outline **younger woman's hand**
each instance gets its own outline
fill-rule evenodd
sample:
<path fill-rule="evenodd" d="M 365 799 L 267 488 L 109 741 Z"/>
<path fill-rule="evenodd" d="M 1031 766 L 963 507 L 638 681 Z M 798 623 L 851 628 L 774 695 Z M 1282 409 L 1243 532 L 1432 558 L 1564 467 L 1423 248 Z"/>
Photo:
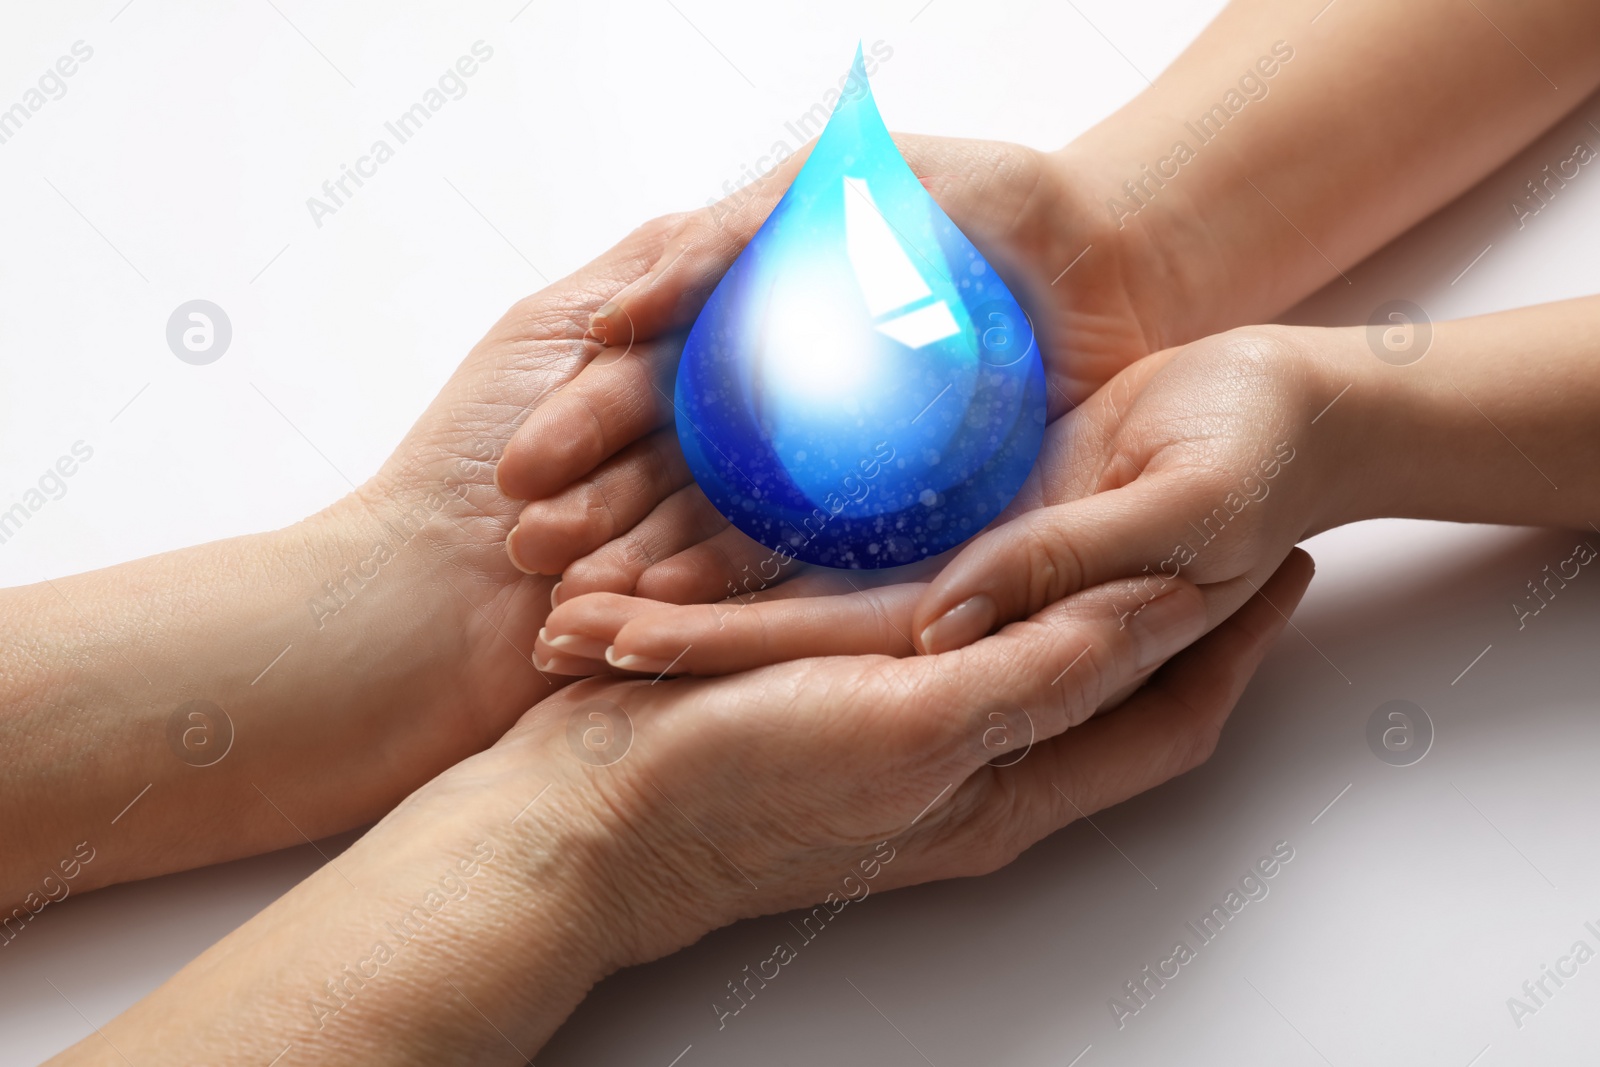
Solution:
<path fill-rule="evenodd" d="M 1049 430 L 1034 475 L 996 525 L 961 550 L 901 572 L 842 572 L 754 567 L 702 544 L 696 570 L 710 589 L 717 581 L 739 592 L 712 603 L 677 606 L 638 596 L 594 592 L 565 599 L 547 619 L 535 652 L 543 668 L 556 672 L 722 673 L 791 658 L 859 651 L 895 655 L 949 651 L 1078 590 L 1117 578 L 1139 580 L 1124 613 L 1136 613 L 1176 577 L 1197 583 L 1205 594 L 1212 626 L 1232 612 L 1279 566 L 1295 542 L 1325 522 L 1340 499 L 1335 420 L 1313 427 L 1318 412 L 1340 391 L 1312 353 L 1330 344 L 1349 344 L 1348 332 L 1272 327 L 1236 332 L 1152 356 L 1130 368 Z"/>
<path fill-rule="evenodd" d="M 813 571 L 767 590 L 710 604 L 678 605 L 614 593 L 587 593 L 562 602 L 552 611 L 538 637 L 533 658 L 540 669 L 559 676 L 629 672 L 659 676 L 727 674 L 790 660 L 822 656 L 875 654 L 902 657 L 917 651 L 910 637 L 913 611 L 928 588 L 926 581 L 871 585 L 864 578 Z"/>
<path fill-rule="evenodd" d="M 1258 589 L 1302 538 L 1352 517 L 1350 497 L 1358 484 L 1343 461 L 1341 436 L 1350 424 L 1341 418 L 1315 425 L 1355 380 L 1337 369 L 1343 356 L 1360 347 L 1359 331 L 1253 326 L 1155 355 L 1131 367 L 1055 428 L 1035 470 L 1041 502 L 1013 509 L 1004 520 L 966 545 L 934 578 L 913 612 L 910 626 L 918 651 L 940 652 L 965 645 L 1062 597 L 1113 578 L 1138 577 L 1146 586 L 1126 607 L 1134 616 L 1171 581 L 1181 578 L 1207 589 L 1241 585 Z"/>

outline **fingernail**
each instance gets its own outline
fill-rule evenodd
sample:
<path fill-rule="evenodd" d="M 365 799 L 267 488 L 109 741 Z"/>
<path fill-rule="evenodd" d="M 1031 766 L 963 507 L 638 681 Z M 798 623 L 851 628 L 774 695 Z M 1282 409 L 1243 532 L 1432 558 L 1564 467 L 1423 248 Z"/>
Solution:
<path fill-rule="evenodd" d="M 577 658 L 554 654 L 544 657 L 535 652 L 531 658 L 536 669 L 542 672 L 576 677 L 593 676 L 596 672 L 596 666 L 593 660 Z"/>
<path fill-rule="evenodd" d="M 550 599 L 552 611 L 561 604 L 559 592 L 563 582 L 559 580 L 551 587 Z"/>
<path fill-rule="evenodd" d="M 635 655 L 618 656 L 614 646 L 607 646 L 603 657 L 610 665 L 619 669 L 642 673 L 662 674 L 672 665 L 672 661 L 661 660 L 650 657 Z"/>
<path fill-rule="evenodd" d="M 541 629 L 540 637 L 548 647 L 573 656 L 594 659 L 601 658 L 611 646 L 605 641 L 576 634 L 561 634 L 548 637 L 545 629 Z"/>
<path fill-rule="evenodd" d="M 920 635 L 922 647 L 926 652 L 935 654 L 963 647 L 987 635 L 997 621 L 998 611 L 995 601 L 986 594 L 979 594 L 959 603 L 924 629 Z"/>
<path fill-rule="evenodd" d="M 518 556 L 515 546 L 515 540 L 520 524 L 513 526 L 506 538 L 505 544 L 507 555 L 514 567 L 525 574 L 534 575 L 538 573 L 524 564 Z"/>
<path fill-rule="evenodd" d="M 1134 633 L 1137 669 L 1142 671 L 1153 667 L 1185 648 L 1203 634 L 1206 624 L 1206 612 L 1199 598 L 1183 595 L 1174 590 L 1146 603 L 1135 611 L 1129 624 Z"/>
<path fill-rule="evenodd" d="M 585 339 L 595 341 L 604 346 L 608 344 L 608 329 L 610 325 L 609 318 L 618 312 L 618 305 L 612 301 L 608 301 L 593 312 L 584 335 Z"/>

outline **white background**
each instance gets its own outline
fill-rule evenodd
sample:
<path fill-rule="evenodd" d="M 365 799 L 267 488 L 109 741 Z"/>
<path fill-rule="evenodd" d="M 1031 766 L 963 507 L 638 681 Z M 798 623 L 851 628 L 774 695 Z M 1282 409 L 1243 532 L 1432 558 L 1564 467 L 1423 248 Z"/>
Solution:
<path fill-rule="evenodd" d="M 143 0 L 43 5 L 6 0 L 0 35 L 0 109 L 11 105 L 79 39 L 95 50 L 67 87 L 0 150 L 0 507 L 9 506 L 79 439 L 94 457 L 0 552 L 0 584 L 19 584 L 300 519 L 372 472 L 471 345 L 512 300 L 585 262 L 646 217 L 717 197 L 842 75 L 858 39 L 893 47 L 873 86 L 891 129 L 1061 145 L 1137 92 L 1218 10 L 1217 0 L 754 4 L 701 0 L 588 3 L 316 4 L 303 0 Z M 1589 964 L 1518 1030 L 1505 1001 L 1600 920 L 1596 693 L 1600 579 L 1585 574 L 1519 633 L 1511 603 L 1582 535 L 1388 522 L 1338 530 L 1311 543 L 1320 571 L 1304 606 L 1237 710 L 1214 761 L 1192 775 L 1054 836 L 994 877 L 909 890 L 855 904 L 720 1033 L 709 1005 L 788 930 L 781 916 L 733 926 L 680 955 L 607 981 L 538 1058 L 541 1064 L 938 1064 L 1551 1064 L 1589 1061 L 1600 1000 L 1600 960 Z M 30 1064 L 91 1032 L 315 867 L 309 847 L 72 899 L 50 909 L 0 956 L 0 1064 Z M 1600 180 L 1586 172 L 1520 231 L 1507 203 L 1579 138 L 1600 145 L 1593 99 L 1475 190 L 1290 315 L 1294 322 L 1353 323 L 1390 298 L 1413 299 L 1440 319 L 1600 290 Z M 1106 1003 L 1281 840 L 1296 856 L 1220 938 L 1120 1031 Z M 480 39 L 495 52 L 454 100 L 319 229 L 304 204 Z M 1378 761 L 1363 736 L 1371 712 L 1396 697 L 1421 704 L 1438 732 L 1427 758 L 1403 769 Z M 227 309 L 235 339 L 218 363 L 190 367 L 167 350 L 164 325 L 176 305 L 199 296 Z M 1315 48 L 1321 0 L 1296 1 L 1307 22 L 1294 46 Z"/>

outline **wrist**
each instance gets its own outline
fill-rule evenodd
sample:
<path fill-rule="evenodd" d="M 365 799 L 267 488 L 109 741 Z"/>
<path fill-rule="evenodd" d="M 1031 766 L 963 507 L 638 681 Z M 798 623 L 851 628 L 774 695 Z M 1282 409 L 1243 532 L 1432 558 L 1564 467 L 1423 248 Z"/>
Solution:
<path fill-rule="evenodd" d="M 584 821 L 565 811 L 559 786 L 523 797 L 520 777 L 485 753 L 463 762 L 416 791 L 345 851 L 170 979 L 156 992 L 105 1027 L 106 1037 L 134 1058 L 211 1062 L 220 1059 L 331 1065 L 382 1062 L 408 1067 L 448 1062 L 521 1063 L 536 1052 L 611 965 L 595 934 L 598 924 L 586 867 Z M 210 1008 L 197 1016 L 185 1009 L 203 1000 Z M 169 1023 L 179 1015 L 189 1021 L 179 1034 Z"/>
<path fill-rule="evenodd" d="M 1217 329 L 1208 325 L 1228 318 L 1217 314 L 1217 245 L 1180 183 L 1172 182 L 1131 209 L 1126 184 L 1142 177 L 1137 148 L 1096 128 L 1048 157 L 1068 193 L 1068 200 L 1078 206 L 1078 246 L 1068 256 L 1092 245 L 1099 261 L 1095 271 L 1123 287 L 1143 334 L 1148 353 L 1193 341 Z"/>
<path fill-rule="evenodd" d="M 503 844 L 510 869 L 520 872 L 527 899 L 512 908 L 519 916 L 558 915 L 572 929 L 564 945 L 575 971 L 592 982 L 619 969 L 652 961 L 692 944 L 703 935 L 742 916 L 725 898 L 716 879 L 698 879 L 692 861 L 677 861 L 680 844 L 671 830 L 651 837 L 620 813 L 640 803 L 638 778 L 621 766 L 635 739 L 630 725 L 591 711 L 607 704 L 558 697 L 533 709 L 496 746 L 455 767 L 428 788 L 455 793 L 471 810 L 480 834 Z M 594 734 L 606 738 L 601 748 L 592 748 Z"/>
<path fill-rule="evenodd" d="M 1283 327 L 1302 372 L 1304 402 L 1302 407 L 1314 494 L 1309 511 L 1309 534 L 1354 522 L 1390 514 L 1406 452 L 1398 433 L 1408 419 L 1396 419 L 1396 384 L 1392 368 L 1374 356 L 1367 343 L 1366 329 Z"/>
<path fill-rule="evenodd" d="M 553 762 L 528 763 L 523 755 L 498 746 L 463 760 L 413 794 L 365 838 L 375 880 L 393 888 L 388 910 L 406 914 L 418 904 L 444 920 L 427 934 L 433 949 L 424 948 L 417 977 L 377 1012 L 351 1020 L 375 1024 L 374 1047 L 391 1046 L 395 1062 L 437 1062 L 481 1043 L 486 1062 L 508 1052 L 506 1039 L 531 1057 L 601 978 L 631 962 L 620 939 L 619 903 L 610 892 L 604 835 L 587 808 L 582 784 L 551 777 Z M 396 1029 L 396 1016 L 409 1020 Z M 442 889 L 444 900 L 428 895 Z"/>

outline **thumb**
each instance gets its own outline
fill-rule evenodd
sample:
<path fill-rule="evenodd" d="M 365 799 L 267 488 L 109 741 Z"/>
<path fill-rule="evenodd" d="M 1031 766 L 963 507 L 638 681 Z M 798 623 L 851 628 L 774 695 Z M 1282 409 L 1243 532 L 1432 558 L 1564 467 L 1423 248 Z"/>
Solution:
<path fill-rule="evenodd" d="M 1206 502 L 1224 495 L 1211 492 L 1211 479 L 1197 479 L 1194 470 L 1175 470 L 1143 475 L 1127 486 L 1096 493 L 1068 503 L 1030 511 L 975 538 L 935 579 L 917 607 L 912 620 L 918 646 L 923 652 L 937 653 L 964 646 L 1006 622 L 1027 617 L 1074 592 L 1115 579 L 1131 577 L 1143 586 L 1141 602 L 1163 594 L 1180 574 L 1192 583 L 1236 576 L 1225 572 L 1216 554 L 1206 555 L 1205 531 L 1189 525 L 1189 515 L 1211 516 Z"/>

